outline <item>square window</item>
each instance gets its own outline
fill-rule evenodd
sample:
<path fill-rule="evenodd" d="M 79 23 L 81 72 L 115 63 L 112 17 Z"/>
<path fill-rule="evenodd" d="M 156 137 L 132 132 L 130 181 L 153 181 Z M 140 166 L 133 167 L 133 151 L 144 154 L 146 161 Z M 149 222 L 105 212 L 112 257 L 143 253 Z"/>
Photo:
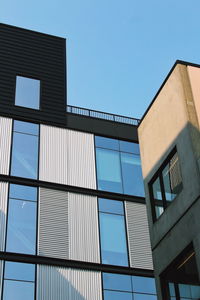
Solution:
<path fill-rule="evenodd" d="M 16 79 L 16 86 L 15 101 L 15 105 L 30 108 L 35 109 L 39 109 L 40 105 L 40 80 L 29 78 L 24 77 L 20 76 L 17 76 Z"/>

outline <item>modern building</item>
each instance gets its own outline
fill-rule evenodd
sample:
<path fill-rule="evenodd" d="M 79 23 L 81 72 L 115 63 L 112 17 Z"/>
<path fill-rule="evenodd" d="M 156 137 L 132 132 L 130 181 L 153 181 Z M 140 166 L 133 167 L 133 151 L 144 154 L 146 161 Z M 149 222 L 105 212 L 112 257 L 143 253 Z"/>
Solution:
<path fill-rule="evenodd" d="M 149 235 L 137 132 L 138 120 L 70 106 L 66 102 L 66 56 L 65 39 L 11 26 L 0 24 L 0 209 L 0 294 L 1 300 L 156 300 L 156 294 Z"/>
<path fill-rule="evenodd" d="M 200 66 L 178 60 L 173 67 L 144 115 L 139 126 L 139 137 L 146 196 L 151 242 L 157 289 L 158 289 L 158 299 L 200 299 L 200 126 Z"/>

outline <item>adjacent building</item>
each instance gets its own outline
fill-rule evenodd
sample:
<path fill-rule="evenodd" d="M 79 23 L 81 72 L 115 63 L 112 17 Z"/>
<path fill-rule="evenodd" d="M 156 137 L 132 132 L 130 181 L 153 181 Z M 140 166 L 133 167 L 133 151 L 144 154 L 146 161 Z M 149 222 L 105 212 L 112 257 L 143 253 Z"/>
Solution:
<path fill-rule="evenodd" d="M 65 39 L 11 26 L 0 24 L 0 209 L 0 300 L 122 300 L 157 300 L 156 294 L 143 184 L 137 130 L 139 120 L 70 106 L 66 102 L 66 56 Z M 196 176 L 193 185 L 198 186 Z"/>
<path fill-rule="evenodd" d="M 200 299 L 200 130 L 200 66 L 181 61 L 177 61 L 150 105 L 141 121 L 138 129 L 141 154 L 150 232 L 152 250 L 156 281 L 159 299 Z"/>

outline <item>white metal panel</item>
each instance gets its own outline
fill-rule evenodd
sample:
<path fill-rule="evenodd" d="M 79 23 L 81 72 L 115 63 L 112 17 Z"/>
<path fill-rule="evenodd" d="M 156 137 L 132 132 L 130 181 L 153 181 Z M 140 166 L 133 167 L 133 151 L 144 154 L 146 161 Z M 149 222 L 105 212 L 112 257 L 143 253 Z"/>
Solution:
<path fill-rule="evenodd" d="M 70 130 L 68 130 L 68 155 L 69 169 L 68 167 L 69 173 L 69 184 L 74 186 L 78 186 L 86 188 L 96 189 L 96 178 L 95 165 L 94 142 L 94 135 L 86 133 Z"/>
<path fill-rule="evenodd" d="M 4 182 L 0 182 L 0 251 L 4 251 L 5 249 L 5 241 L 6 223 L 7 210 L 8 194 L 8 183 Z"/>
<path fill-rule="evenodd" d="M 39 230 L 38 234 L 39 236 L 38 255 L 67 259 L 69 256 L 69 247 L 68 224 L 68 205 L 67 192 L 44 188 L 40 188 L 39 195 Z"/>
<path fill-rule="evenodd" d="M 79 270 L 71 269 L 71 274 L 70 278 L 71 286 L 71 295 L 70 300 L 102 300 L 102 291 L 101 278 L 101 274 L 100 272 L 96 272 L 83 270 Z"/>
<path fill-rule="evenodd" d="M 63 184 L 67 184 L 67 170 L 68 166 L 67 159 L 67 130 L 62 128 L 55 127 L 43 125 L 41 125 L 40 130 L 40 158 L 39 179 L 42 180 L 57 183 Z"/>
<path fill-rule="evenodd" d="M 37 300 L 85 300 L 102 300 L 101 277 L 101 273 L 97 272 L 82 270 L 69 269 L 61 267 L 50 266 L 38 265 L 37 288 Z"/>
<path fill-rule="evenodd" d="M 130 260 L 131 267 L 138 268 L 149 269 L 153 269 L 151 249 L 147 217 L 146 209 L 146 205 L 137 203 L 130 202 L 126 201 L 125 203 L 126 211 L 127 226 Z"/>
<path fill-rule="evenodd" d="M 0 174 L 8 175 L 9 173 L 10 160 L 11 144 L 12 125 L 12 119 L 1 117 L 0 118 Z"/>
<path fill-rule="evenodd" d="M 59 267 L 52 266 L 38 265 L 37 268 L 37 300 L 72 300 L 70 297 L 70 282 L 69 277 L 70 269 Z"/>
<path fill-rule="evenodd" d="M 100 262 L 99 245 L 98 215 L 97 204 L 97 198 L 92 196 L 77 194 L 73 193 L 69 193 L 68 197 L 69 209 L 69 223 L 70 259 L 77 260 L 99 263 Z"/>

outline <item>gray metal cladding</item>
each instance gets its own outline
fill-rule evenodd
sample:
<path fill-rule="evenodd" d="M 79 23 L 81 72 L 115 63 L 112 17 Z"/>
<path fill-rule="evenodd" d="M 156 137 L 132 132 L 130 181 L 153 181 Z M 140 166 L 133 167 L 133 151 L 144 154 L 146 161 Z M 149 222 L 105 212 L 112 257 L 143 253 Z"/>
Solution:
<path fill-rule="evenodd" d="M 96 263 L 100 263 L 99 242 L 98 218 L 97 201 L 96 197 L 78 194 L 72 193 L 68 193 L 69 217 L 69 238 L 70 242 L 69 246 L 70 250 L 70 259 L 77 260 L 92 262 Z"/>
<path fill-rule="evenodd" d="M 9 173 L 10 156 L 11 148 L 11 143 L 12 125 L 12 119 L 8 118 L 0 117 L 0 174 L 8 175 Z"/>
<path fill-rule="evenodd" d="M 1 227 L 0 234 L 0 251 L 4 251 L 5 247 L 5 241 L 6 223 L 7 208 L 8 196 L 8 183 L 2 182 L 0 182 L 0 229 Z"/>
<path fill-rule="evenodd" d="M 78 186 L 86 188 L 96 189 L 96 180 L 95 163 L 94 142 L 94 138 L 93 134 L 91 134 L 70 130 L 68 130 L 68 145 L 69 179 L 69 185 Z"/>
<path fill-rule="evenodd" d="M 38 265 L 37 295 L 37 300 L 64 300 L 68 299 L 73 300 L 102 300 L 101 280 L 101 276 L 100 272 L 95 272 L 91 271 L 70 269 L 60 267 L 46 266 L 42 265 Z"/>
<path fill-rule="evenodd" d="M 68 184 L 67 175 L 68 166 L 67 157 L 67 146 L 68 142 L 67 137 L 67 130 L 62 128 L 55 127 L 43 125 L 41 125 L 40 130 L 40 160 L 39 179 L 41 180 L 58 183 L 63 184 Z"/>
<path fill-rule="evenodd" d="M 136 203 L 125 201 L 126 215 L 127 225 L 128 241 L 129 247 L 130 261 L 131 267 L 138 268 L 148 269 L 152 270 L 153 268 L 152 262 L 152 258 L 150 242 L 147 217 L 146 208 L 147 207 L 143 204 Z"/>
<path fill-rule="evenodd" d="M 39 219 L 38 242 L 38 254 L 42 256 L 54 257 L 57 258 L 68 259 L 69 255 L 69 246 L 68 223 L 68 196 L 67 192 L 43 188 L 39 188 Z"/>

